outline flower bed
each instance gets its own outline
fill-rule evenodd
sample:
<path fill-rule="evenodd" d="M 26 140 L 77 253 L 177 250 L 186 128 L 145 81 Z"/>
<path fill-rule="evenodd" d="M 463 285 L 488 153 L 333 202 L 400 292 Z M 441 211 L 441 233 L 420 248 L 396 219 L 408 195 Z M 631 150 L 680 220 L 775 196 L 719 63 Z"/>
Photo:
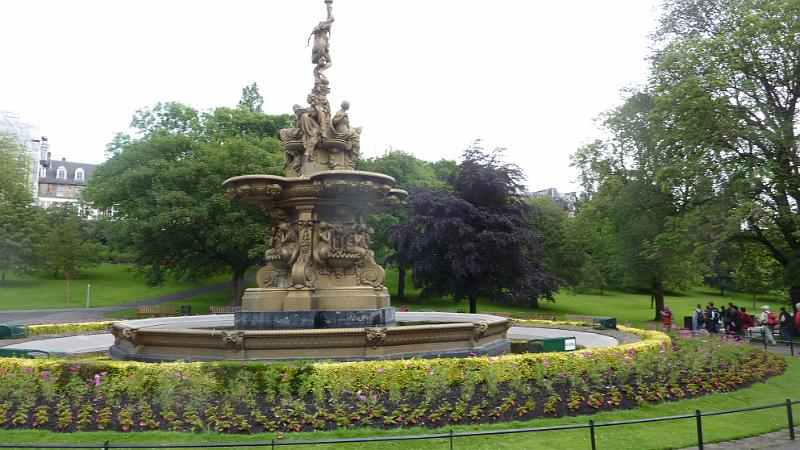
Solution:
<path fill-rule="evenodd" d="M 0 428 L 42 428 L 66 431 L 85 430 L 160 430 L 237 432 L 318 430 L 351 427 L 440 426 L 447 423 L 484 423 L 586 413 L 696 396 L 715 391 L 731 391 L 784 371 L 784 360 L 767 352 L 713 338 L 680 338 L 673 342 L 659 332 L 624 329 L 642 335 L 643 341 L 621 346 L 562 354 L 531 354 L 455 359 L 376 361 L 349 363 L 195 363 L 73 362 L 57 360 L 0 359 Z"/>

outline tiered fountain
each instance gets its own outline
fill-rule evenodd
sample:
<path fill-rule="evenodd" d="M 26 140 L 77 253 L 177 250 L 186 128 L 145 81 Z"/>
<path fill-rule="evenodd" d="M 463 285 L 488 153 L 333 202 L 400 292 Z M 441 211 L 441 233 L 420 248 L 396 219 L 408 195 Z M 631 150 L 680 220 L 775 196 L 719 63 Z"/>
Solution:
<path fill-rule="evenodd" d="M 374 260 L 369 244 L 372 231 L 365 223 L 367 214 L 403 206 L 408 193 L 391 187 L 395 179 L 383 174 L 354 170 L 359 154 L 361 128 L 350 127 L 347 101 L 342 102 L 340 110 L 332 115 L 327 96 L 331 90 L 324 72 L 331 67 L 329 37 L 333 21 L 332 0 L 326 0 L 328 17 L 313 29 L 314 86 L 307 98 L 308 106 L 294 105 L 295 125 L 280 131 L 285 157 L 285 176 L 247 175 L 230 178 L 223 183 L 230 199 L 258 206 L 279 223 L 268 231 L 272 248 L 265 253 L 266 265 L 257 272 L 258 288 L 246 289 L 242 301 L 242 311 L 226 316 L 202 316 L 132 321 L 112 326 L 116 341 L 110 353 L 120 359 L 162 360 L 183 359 L 365 359 L 419 356 L 465 356 L 469 354 L 497 354 L 508 350 L 508 319 L 488 315 L 396 313 L 384 284 L 384 270 Z M 398 327 L 402 322 L 427 323 Z"/>

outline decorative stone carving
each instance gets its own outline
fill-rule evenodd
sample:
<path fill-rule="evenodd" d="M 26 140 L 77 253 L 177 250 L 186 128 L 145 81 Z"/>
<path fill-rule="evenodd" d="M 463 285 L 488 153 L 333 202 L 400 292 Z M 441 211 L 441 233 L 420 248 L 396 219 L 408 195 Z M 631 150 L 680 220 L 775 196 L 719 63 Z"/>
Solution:
<path fill-rule="evenodd" d="M 387 332 L 386 333 L 386 328 L 365 328 L 367 343 L 367 345 L 371 346 L 374 348 L 384 345 L 385 340 Z"/>
<path fill-rule="evenodd" d="M 236 352 L 243 349 L 244 336 L 244 332 L 240 331 L 224 331 L 222 337 L 225 347 L 231 349 Z"/>
<path fill-rule="evenodd" d="M 355 162 L 360 156 L 360 136 L 362 129 L 361 127 L 351 128 L 349 120 L 349 116 L 347 112 L 350 106 L 348 101 L 341 102 L 341 109 L 336 113 L 332 119 L 332 124 L 335 137 L 345 140 L 348 145 L 348 150 L 346 153 L 346 165 L 350 168 L 355 168 Z"/>

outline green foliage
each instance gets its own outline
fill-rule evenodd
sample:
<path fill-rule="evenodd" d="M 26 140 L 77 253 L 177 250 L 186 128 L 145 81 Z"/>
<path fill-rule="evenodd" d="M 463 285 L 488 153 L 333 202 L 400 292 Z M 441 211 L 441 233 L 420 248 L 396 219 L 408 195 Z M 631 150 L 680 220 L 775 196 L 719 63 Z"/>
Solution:
<path fill-rule="evenodd" d="M 100 208 L 114 208 L 117 220 L 112 235 L 121 246 L 134 252 L 136 264 L 150 286 L 163 283 L 166 276 L 200 278 L 228 270 L 232 273 L 231 304 L 238 304 L 244 271 L 262 258 L 264 247 L 264 227 L 270 223 L 263 213 L 255 207 L 228 202 L 221 183 L 228 178 L 249 173 L 281 174 L 282 170 L 282 146 L 274 136 L 285 121 L 285 116 L 269 116 L 246 109 L 219 108 L 202 115 L 190 107 L 172 102 L 137 111 L 132 123 L 142 136 L 138 139 L 120 135 L 109 146 L 110 159 L 97 168 L 85 191 L 85 196 Z"/>
<path fill-rule="evenodd" d="M 254 113 L 261 113 L 263 112 L 262 108 L 264 100 L 259 90 L 256 82 L 253 82 L 250 86 L 245 86 L 242 90 L 242 95 L 238 104 L 238 108 L 244 108 Z"/>
<path fill-rule="evenodd" d="M 29 204 L 33 199 L 31 177 L 33 173 L 33 160 L 24 148 L 10 135 L 0 133 L 0 204 Z"/>
<path fill-rule="evenodd" d="M 655 97 L 654 112 L 659 118 L 659 126 L 654 129 L 659 141 L 659 149 L 669 163 L 665 181 L 689 180 L 687 197 L 697 199 L 701 196 L 693 188 L 715 180 L 714 192 L 723 193 L 732 199 L 740 226 L 736 229 L 739 237 L 755 241 L 764 246 L 774 260 L 786 269 L 785 285 L 789 288 L 793 303 L 800 300 L 800 273 L 791 268 L 800 266 L 800 222 L 797 205 L 800 200 L 800 150 L 796 127 L 799 120 L 800 86 L 797 75 L 800 71 L 800 4 L 794 0 L 744 0 L 713 2 L 697 0 L 674 0 L 667 3 L 656 38 L 658 50 L 654 56 L 651 83 Z"/>
<path fill-rule="evenodd" d="M 29 204 L 17 203 L 0 203 L 0 256 L 0 286 L 5 286 L 6 272 L 12 272 L 18 274 L 29 274 L 38 266 L 43 256 L 44 248 L 42 239 L 47 231 L 44 212 L 39 208 Z"/>
<path fill-rule="evenodd" d="M 580 256 L 578 248 L 570 242 L 571 229 L 571 223 L 566 210 L 562 205 L 547 197 L 531 197 L 525 201 L 531 208 L 527 221 L 529 225 L 541 238 L 541 245 L 542 259 L 548 271 L 553 275 L 571 285 L 576 283 L 579 278 L 576 269 Z"/>
<path fill-rule="evenodd" d="M 100 264 L 104 251 L 101 244 L 90 237 L 86 231 L 86 227 L 75 205 L 71 203 L 64 203 L 59 205 L 54 205 L 46 210 L 48 230 L 44 237 L 44 245 L 41 249 L 47 253 L 41 257 L 41 265 L 48 270 L 63 274 L 67 284 L 66 302 L 70 303 L 72 299 L 72 288 L 74 279 L 84 270 Z"/>

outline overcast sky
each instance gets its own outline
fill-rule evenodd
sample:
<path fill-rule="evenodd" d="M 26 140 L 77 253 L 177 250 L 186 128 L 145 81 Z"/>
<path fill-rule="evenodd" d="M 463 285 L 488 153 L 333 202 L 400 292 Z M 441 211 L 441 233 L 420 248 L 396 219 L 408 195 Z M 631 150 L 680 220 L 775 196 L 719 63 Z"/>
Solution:
<path fill-rule="evenodd" d="M 592 119 L 620 102 L 622 88 L 644 83 L 647 71 L 648 35 L 656 26 L 659 0 L 524 0 L 333 0 L 334 23 L 330 41 L 333 66 L 327 72 L 332 92 L 328 97 L 335 111 L 342 99 L 351 101 L 351 124 L 363 127 L 362 148 L 364 156 L 376 156 L 391 148 L 405 150 L 427 160 L 456 159 L 474 139 L 482 139 L 486 148 L 507 147 L 507 160 L 523 167 L 531 190 L 555 187 L 563 192 L 574 190 L 577 172 L 568 166 L 570 153 L 599 134 Z M 103 162 L 105 146 L 116 132 L 127 131 L 134 110 L 163 101 L 179 101 L 202 110 L 219 106 L 236 106 L 243 86 L 257 81 L 265 100 L 265 113 L 289 113 L 293 103 L 303 103 L 314 82 L 307 35 L 326 14 L 323 0 L 247 1 L 241 0 L 193 1 L 162 0 L 70 1 L 4 0 L 2 4 L 0 92 L 0 110 L 14 111 L 49 137 L 54 157 L 89 163 Z"/>

